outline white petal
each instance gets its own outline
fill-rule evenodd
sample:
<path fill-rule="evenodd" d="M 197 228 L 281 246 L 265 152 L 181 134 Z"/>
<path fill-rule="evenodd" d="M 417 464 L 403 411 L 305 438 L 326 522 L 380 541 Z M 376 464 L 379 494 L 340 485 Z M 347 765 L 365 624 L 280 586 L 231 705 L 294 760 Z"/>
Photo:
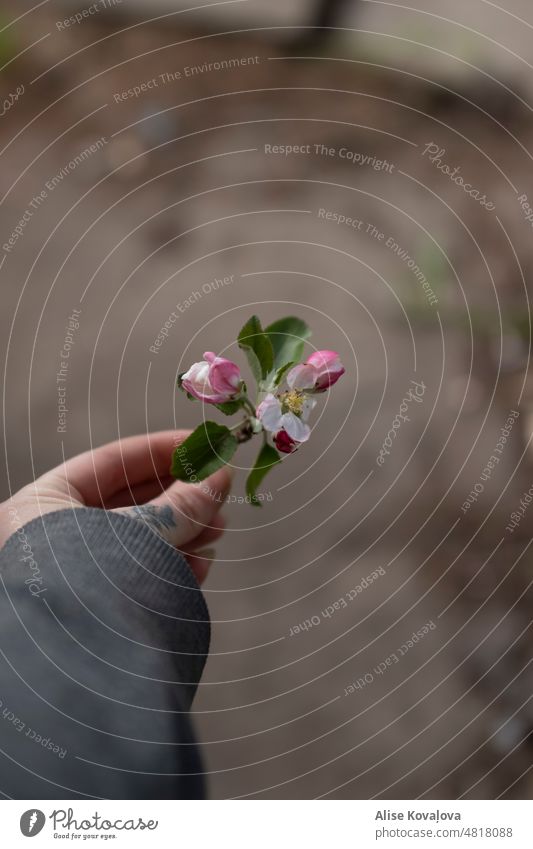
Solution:
<path fill-rule="evenodd" d="M 308 440 L 311 432 L 309 426 L 303 422 L 293 412 L 288 412 L 281 417 L 281 426 L 293 440 L 300 443 Z"/>
<path fill-rule="evenodd" d="M 301 418 L 304 422 L 308 420 L 309 415 L 316 405 L 317 403 L 316 399 L 312 398 L 306 397 L 303 402 Z"/>
<path fill-rule="evenodd" d="M 203 360 L 202 362 L 194 363 L 183 376 L 182 379 L 186 379 L 196 383 L 203 383 L 207 378 L 209 370 L 209 364 Z"/>
<path fill-rule="evenodd" d="M 268 394 L 257 408 L 257 415 L 264 427 L 267 431 L 275 433 L 281 429 L 281 421 L 282 417 L 281 410 L 281 405 L 278 399 L 273 394 Z"/>
<path fill-rule="evenodd" d="M 317 376 L 317 371 L 313 365 L 303 364 L 299 364 L 290 370 L 287 375 L 287 383 L 291 389 L 300 390 L 310 389 L 314 388 L 315 383 Z"/>
<path fill-rule="evenodd" d="M 191 388 L 201 395 L 206 396 L 213 394 L 213 391 L 209 379 L 209 371 L 210 367 L 208 363 L 204 361 L 193 364 L 187 372 L 182 377 L 182 381 L 185 381 L 191 385 Z"/>

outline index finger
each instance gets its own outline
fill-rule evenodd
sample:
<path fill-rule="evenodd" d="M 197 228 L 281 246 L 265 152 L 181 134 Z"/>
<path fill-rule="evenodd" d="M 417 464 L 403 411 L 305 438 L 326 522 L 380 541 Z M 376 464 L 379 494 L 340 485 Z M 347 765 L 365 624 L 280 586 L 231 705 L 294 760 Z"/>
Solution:
<path fill-rule="evenodd" d="M 184 430 L 168 430 L 123 438 L 83 453 L 65 462 L 51 472 L 55 477 L 60 476 L 79 493 L 86 506 L 102 506 L 105 501 L 122 490 L 155 480 L 168 477 L 173 449 L 189 435 L 190 431 Z"/>

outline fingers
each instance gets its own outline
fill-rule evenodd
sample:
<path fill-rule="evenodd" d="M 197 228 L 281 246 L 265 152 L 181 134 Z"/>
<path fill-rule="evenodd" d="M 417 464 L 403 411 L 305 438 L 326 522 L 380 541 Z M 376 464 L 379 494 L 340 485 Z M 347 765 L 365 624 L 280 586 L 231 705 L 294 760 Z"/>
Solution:
<path fill-rule="evenodd" d="M 182 548 L 182 552 L 186 555 L 192 554 L 205 547 L 209 547 L 223 535 L 226 524 L 225 520 L 220 512 L 212 518 L 210 526 L 205 528 L 200 533 L 192 542 Z"/>
<path fill-rule="evenodd" d="M 115 495 L 122 493 L 125 498 L 127 492 L 140 484 L 158 482 L 160 478 L 167 478 L 169 471 L 173 449 L 188 436 L 189 431 L 179 431 L 171 430 L 129 437 L 116 441 L 74 457 L 42 477 L 43 482 L 49 476 L 55 479 L 64 478 L 69 488 L 73 488 L 86 506 L 105 506 Z"/>
<path fill-rule="evenodd" d="M 165 510 L 168 518 L 173 520 L 173 527 L 168 530 L 167 538 L 177 547 L 182 548 L 186 547 L 209 530 L 217 530 L 218 512 L 225 502 L 231 487 L 233 472 L 230 467 L 225 466 L 200 484 L 190 484 L 176 481 L 162 494 L 150 502 L 151 506 L 159 510 Z"/>
<path fill-rule="evenodd" d="M 161 478 L 128 487 L 113 495 L 105 500 L 104 507 L 107 509 L 143 504 L 150 501 L 155 498 L 163 492 L 175 481 L 171 476 L 161 477 Z"/>
<path fill-rule="evenodd" d="M 226 500 L 232 483 L 233 471 L 230 467 L 223 467 L 200 484 L 189 484 L 176 481 L 168 476 L 172 452 L 189 434 L 189 430 L 160 432 L 125 438 L 77 456 L 39 478 L 34 485 L 46 493 L 48 500 L 57 497 L 62 505 L 66 498 L 74 499 L 84 506 L 105 507 L 143 521 L 161 536 L 184 553 L 198 580 L 205 580 L 214 552 L 203 547 L 221 537 L 225 524 L 218 512 Z"/>
<path fill-rule="evenodd" d="M 114 512 L 122 513 L 145 523 L 156 533 L 178 549 L 188 552 L 194 552 L 198 547 L 219 537 L 225 525 L 218 512 L 225 502 L 231 486 L 233 471 L 228 467 L 224 467 L 199 484 L 190 484 L 174 481 L 169 488 L 147 504 L 116 508 Z"/>
<path fill-rule="evenodd" d="M 207 548 L 194 555 L 188 555 L 187 558 L 190 567 L 200 585 L 204 582 L 207 577 L 210 568 L 215 557 L 215 550 L 211 548 Z"/>

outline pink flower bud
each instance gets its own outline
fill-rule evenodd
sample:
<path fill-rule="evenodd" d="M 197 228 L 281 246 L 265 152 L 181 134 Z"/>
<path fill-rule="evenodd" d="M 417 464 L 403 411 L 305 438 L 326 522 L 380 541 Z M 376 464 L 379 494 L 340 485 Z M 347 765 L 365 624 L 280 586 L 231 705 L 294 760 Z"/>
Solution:
<path fill-rule="evenodd" d="M 239 366 L 232 361 L 224 358 L 218 357 L 212 352 L 204 352 L 204 359 L 210 364 L 209 373 L 209 380 L 215 392 L 227 395 L 228 399 L 240 391 L 242 381 Z"/>
<path fill-rule="evenodd" d="M 224 358 L 218 357 L 212 352 L 206 352 L 204 355 L 205 361 L 193 364 L 187 372 L 182 376 L 182 385 L 185 390 L 196 398 L 207 403 L 218 404 L 230 401 L 240 392 L 242 382 L 239 367 L 233 362 Z"/>
<path fill-rule="evenodd" d="M 307 359 L 307 364 L 314 366 L 317 371 L 317 379 L 315 383 L 315 391 L 324 391 L 335 384 L 345 372 L 345 368 L 341 364 L 339 354 L 333 351 L 322 350 L 314 353 Z"/>
<path fill-rule="evenodd" d="M 285 430 L 281 430 L 274 436 L 274 443 L 280 452 L 289 454 L 294 452 L 298 447 L 300 443 L 297 442 L 291 438 Z"/>
<path fill-rule="evenodd" d="M 324 392 L 336 383 L 340 377 L 344 374 L 345 370 L 340 361 L 339 354 L 333 351 L 323 350 L 312 354 L 304 364 L 299 364 L 289 371 L 287 378 L 288 385 L 293 389 L 304 391 Z"/>

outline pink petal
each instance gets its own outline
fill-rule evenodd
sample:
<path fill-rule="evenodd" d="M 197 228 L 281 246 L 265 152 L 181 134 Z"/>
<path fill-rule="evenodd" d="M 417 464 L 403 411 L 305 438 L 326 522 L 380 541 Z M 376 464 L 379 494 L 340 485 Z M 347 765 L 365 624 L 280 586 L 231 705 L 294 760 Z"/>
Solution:
<path fill-rule="evenodd" d="M 278 450 L 283 453 L 289 454 L 294 452 L 298 448 L 298 443 L 294 442 L 284 430 L 280 430 L 275 436 L 274 439 L 274 443 Z"/>
<path fill-rule="evenodd" d="M 187 392 L 197 399 L 207 403 L 223 403 L 229 399 L 228 392 L 222 393 L 215 391 L 210 381 L 210 373 L 211 367 L 207 361 L 193 364 L 186 373 L 182 376 L 182 386 Z"/>
<path fill-rule="evenodd" d="M 204 357 L 209 365 L 209 381 L 215 393 L 224 396 L 224 400 L 230 400 L 233 395 L 239 390 L 241 382 L 240 370 L 237 364 L 230 360 L 217 356 L 212 352 L 204 352 Z"/>
<path fill-rule="evenodd" d="M 335 364 L 341 360 L 338 353 L 334 351 L 324 350 L 318 350 L 308 357 L 306 362 L 314 366 L 319 369 L 330 368 Z"/>
<path fill-rule="evenodd" d="M 318 392 L 322 392 L 327 390 L 337 382 L 340 377 L 344 374 L 345 370 L 341 363 L 338 353 L 333 351 L 323 350 L 314 353 L 308 358 L 307 363 L 313 365 L 316 371 L 316 376 L 314 389 Z"/>

